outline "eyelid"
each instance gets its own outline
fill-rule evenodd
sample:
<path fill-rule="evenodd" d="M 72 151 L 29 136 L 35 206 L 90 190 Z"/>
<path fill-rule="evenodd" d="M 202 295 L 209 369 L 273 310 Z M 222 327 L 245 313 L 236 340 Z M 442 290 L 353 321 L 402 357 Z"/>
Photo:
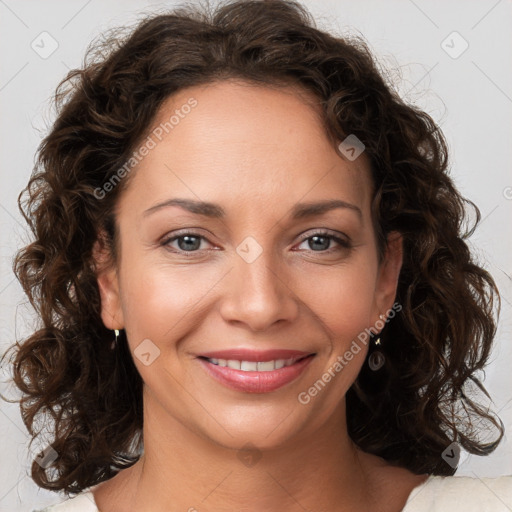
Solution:
<path fill-rule="evenodd" d="M 313 228 L 313 232 L 309 231 L 301 235 L 301 241 L 309 238 L 313 236 L 320 235 L 330 236 L 336 238 L 345 237 L 347 243 L 350 242 L 350 238 L 345 233 L 325 228 Z"/>
<path fill-rule="evenodd" d="M 190 235 L 197 236 L 209 241 L 206 235 L 200 231 L 205 231 L 200 228 L 190 227 L 192 228 L 181 228 L 167 233 L 162 236 L 158 241 L 160 243 L 171 240 L 177 238 L 181 236 Z"/>

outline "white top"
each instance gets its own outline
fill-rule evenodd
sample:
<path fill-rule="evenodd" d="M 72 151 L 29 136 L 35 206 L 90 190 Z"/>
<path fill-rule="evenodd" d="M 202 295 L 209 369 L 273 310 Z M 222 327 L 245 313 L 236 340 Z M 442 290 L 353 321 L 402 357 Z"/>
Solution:
<path fill-rule="evenodd" d="M 495 478 L 477 478 L 461 476 L 444 477 L 440 476 L 431 476 L 424 482 L 412 490 L 402 512 L 512 512 L 512 475 Z M 82 493 L 74 498 L 65 501 L 59 504 L 48 507 L 41 511 L 32 512 L 99 512 L 94 500 L 93 493 L 89 490 Z"/>

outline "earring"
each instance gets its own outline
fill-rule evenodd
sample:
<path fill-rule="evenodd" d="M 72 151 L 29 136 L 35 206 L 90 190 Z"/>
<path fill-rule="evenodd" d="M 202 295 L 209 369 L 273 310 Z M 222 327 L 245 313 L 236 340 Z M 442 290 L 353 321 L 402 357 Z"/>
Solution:
<path fill-rule="evenodd" d="M 369 355 L 368 362 L 369 367 L 373 371 L 378 371 L 383 366 L 385 362 L 385 358 L 384 354 L 380 350 L 376 350 Z M 375 343 L 376 346 L 380 345 L 380 338 L 378 338 Z"/>
<path fill-rule="evenodd" d="M 384 353 L 380 350 L 377 349 L 381 346 L 381 340 L 380 333 L 374 343 L 374 346 L 378 348 L 375 350 L 369 355 L 368 360 L 368 365 L 372 371 L 376 371 L 380 370 L 385 363 L 385 357 Z M 378 315 L 382 320 L 383 315 Z"/>
<path fill-rule="evenodd" d="M 115 335 L 115 338 L 110 347 L 112 351 L 113 350 L 114 350 L 117 345 L 118 340 L 119 336 L 119 330 L 115 329 L 114 331 Z"/>

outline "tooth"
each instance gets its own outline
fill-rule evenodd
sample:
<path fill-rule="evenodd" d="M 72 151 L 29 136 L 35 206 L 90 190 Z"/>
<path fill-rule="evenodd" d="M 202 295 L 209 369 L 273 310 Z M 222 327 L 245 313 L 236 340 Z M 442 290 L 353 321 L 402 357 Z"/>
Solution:
<path fill-rule="evenodd" d="M 258 362 L 250 361 L 228 360 L 224 359 L 210 358 L 209 361 L 213 364 L 223 367 L 228 367 L 234 369 L 245 371 L 271 371 L 275 369 L 279 369 L 294 364 L 297 360 L 296 358 L 282 359 L 271 361 L 263 361 Z"/>
<path fill-rule="evenodd" d="M 258 362 L 257 365 L 257 370 L 260 371 L 270 371 L 274 370 L 275 366 L 274 361 L 267 361 L 265 362 Z"/>
<path fill-rule="evenodd" d="M 247 361 L 241 361 L 240 369 L 244 371 L 256 371 L 258 363 L 257 362 Z"/>

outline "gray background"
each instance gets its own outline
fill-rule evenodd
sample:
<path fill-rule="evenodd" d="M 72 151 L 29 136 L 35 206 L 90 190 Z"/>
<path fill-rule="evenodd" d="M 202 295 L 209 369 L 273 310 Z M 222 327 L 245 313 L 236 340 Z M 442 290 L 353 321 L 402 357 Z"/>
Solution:
<path fill-rule="evenodd" d="M 512 112 L 512 40 L 509 35 L 512 24 L 512 2 L 503 0 L 459 1 L 428 1 L 424 0 L 364 1 L 309 0 L 303 2 L 313 14 L 319 27 L 342 34 L 359 32 L 364 35 L 403 97 L 430 113 L 442 127 L 450 145 L 452 174 L 459 189 L 480 207 L 483 219 L 471 242 L 474 252 L 496 279 L 504 298 L 497 342 L 485 375 L 485 384 L 494 400 L 494 410 L 498 412 L 509 431 L 499 448 L 489 457 L 470 456 L 463 452 L 457 475 L 492 477 L 512 473 L 512 444 L 510 432 L 512 426 L 511 329 L 512 308 L 511 263 L 512 176 L 510 172 L 512 129 L 510 121 Z M 33 166 L 35 150 L 53 117 L 48 102 L 57 84 L 69 69 L 80 66 L 85 49 L 91 40 L 106 28 L 132 22 L 144 11 L 164 8 L 174 3 L 134 1 L 26 1 L 0 0 L 0 40 L 1 44 L 0 93 L 1 114 L 0 121 L 1 164 L 0 175 L 0 351 L 30 331 L 32 315 L 21 289 L 11 270 L 13 252 L 28 241 L 27 232 L 16 204 L 17 195 L 26 184 Z M 26 511 L 58 501 L 60 496 L 37 488 L 28 475 L 27 435 L 16 405 L 0 401 L 0 512 Z M 13 389 L 5 383 L 7 375 L 4 368 L 0 392 L 14 397 Z M 52 50 L 52 45 L 59 45 L 50 56 L 43 53 Z"/>

